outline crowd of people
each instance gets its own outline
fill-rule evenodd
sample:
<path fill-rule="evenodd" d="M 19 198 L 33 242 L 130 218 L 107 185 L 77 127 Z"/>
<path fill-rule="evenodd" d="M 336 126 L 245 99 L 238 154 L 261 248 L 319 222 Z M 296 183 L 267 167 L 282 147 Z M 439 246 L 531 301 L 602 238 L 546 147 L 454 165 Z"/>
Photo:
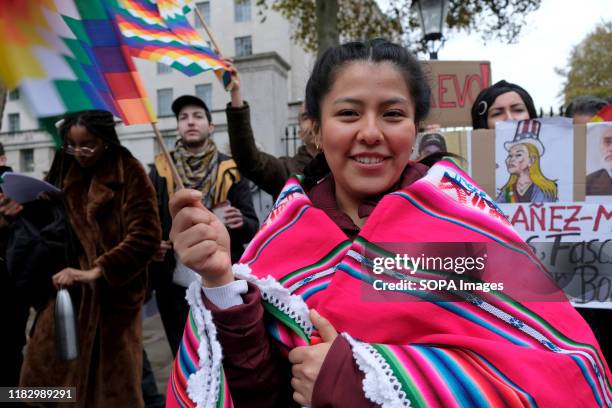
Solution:
<path fill-rule="evenodd" d="M 311 407 L 500 406 L 612 406 L 610 362 L 610 314 L 606 311 L 576 311 L 567 301 L 539 302 L 449 291 L 445 302 L 431 294 L 400 293 L 368 300 L 374 254 L 386 252 L 381 242 L 420 243 L 424 248 L 437 242 L 502 243 L 517 247 L 517 261 L 531 274 L 541 273 L 492 199 L 487 203 L 490 213 L 479 213 L 440 191 L 441 173 L 470 180 L 454 162 L 442 132 L 433 128 L 421 133 L 429 110 L 431 89 L 417 59 L 399 45 L 379 39 L 331 47 L 317 60 L 307 84 L 299 118 L 301 146 L 294 156 L 277 158 L 256 148 L 248 102 L 242 99 L 239 73 L 229 61 L 234 80 L 226 110 L 231 156 L 221 153 L 211 137 L 214 127 L 209 106 L 194 95 L 183 95 L 172 102 L 178 136 L 169 161 L 160 153 L 147 171 L 119 141 L 112 113 L 86 110 L 68 115 L 57 125 L 62 143 L 45 178 L 62 192 L 45 194 L 33 202 L 19 204 L 0 193 L 1 296 L 7 343 L 3 349 L 2 386 L 43 387 L 77 387 L 77 407 L 163 407 L 142 342 L 142 305 L 154 295 L 174 359 L 164 406 Z M 495 202 L 556 201 L 556 183 L 537 173 L 542 151 L 522 136 L 507 144 L 510 177 Z M 501 80 L 478 94 L 471 111 L 473 129 L 494 129 L 498 121 L 528 121 L 538 116 L 531 95 L 518 85 Z M 79 357 L 66 361 L 58 356 L 55 320 L 56 292 L 61 288 L 69 289 L 76 316 Z M 584 123 L 608 103 L 595 97 L 578 97 L 567 110 L 576 124 Z M 253 206 L 249 180 L 277 200 L 270 215 L 260 224 Z M 31 307 L 36 313 L 31 326 L 26 329 Z M 10 171 L 1 161 L 0 172 Z"/>

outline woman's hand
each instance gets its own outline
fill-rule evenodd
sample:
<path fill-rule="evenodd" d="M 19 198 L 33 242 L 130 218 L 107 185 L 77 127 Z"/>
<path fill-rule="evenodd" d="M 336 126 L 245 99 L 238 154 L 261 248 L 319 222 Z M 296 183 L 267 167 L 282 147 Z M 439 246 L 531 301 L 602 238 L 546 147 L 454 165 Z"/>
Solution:
<path fill-rule="evenodd" d="M 0 193 L 0 214 L 8 218 L 14 218 L 23 210 L 23 206 L 15 201 L 6 196 L 2 193 Z"/>
<path fill-rule="evenodd" d="M 315 383 L 328 352 L 333 342 L 338 334 L 329 321 L 320 315 L 315 310 L 311 310 L 310 315 L 311 321 L 317 329 L 322 342 L 318 344 L 309 346 L 295 348 L 289 354 L 289 360 L 292 364 L 292 377 L 291 384 L 294 390 L 293 397 L 296 402 L 302 406 L 311 406 L 312 398 Z"/>
<path fill-rule="evenodd" d="M 235 280 L 231 269 L 231 254 L 229 233 L 223 223 L 211 212 L 201 204 L 202 194 L 197 190 L 183 189 L 178 191 L 170 201 L 170 210 L 173 220 L 170 235 L 174 250 L 182 263 L 202 276 L 204 285 L 208 287 L 222 286 Z"/>
<path fill-rule="evenodd" d="M 233 59 L 229 58 L 224 58 L 223 60 L 227 66 L 232 78 L 231 83 L 229 87 L 231 99 L 231 106 L 235 108 L 242 107 L 243 103 L 240 90 L 240 80 L 237 68 L 235 67 Z"/>
<path fill-rule="evenodd" d="M 73 268 L 66 268 L 52 276 L 52 280 L 55 287 L 58 288 L 61 286 L 71 286 L 77 282 L 83 283 L 90 282 L 94 281 L 102 276 L 102 269 L 99 267 L 94 267 L 93 269 L 87 270 L 81 270 Z"/>
<path fill-rule="evenodd" d="M 241 212 L 237 207 L 229 206 L 225 211 L 225 223 L 229 229 L 237 229 L 241 228 L 244 224 L 244 220 L 243 216 Z"/>

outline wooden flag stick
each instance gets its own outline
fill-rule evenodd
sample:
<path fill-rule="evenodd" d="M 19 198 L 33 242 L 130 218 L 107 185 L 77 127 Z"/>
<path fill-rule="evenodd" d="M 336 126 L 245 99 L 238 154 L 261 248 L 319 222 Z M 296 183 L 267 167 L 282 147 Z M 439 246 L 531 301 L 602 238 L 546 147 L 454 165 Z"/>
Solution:
<path fill-rule="evenodd" d="M 182 180 L 178 174 L 176 167 L 166 147 L 162 136 L 159 130 L 154 122 L 151 124 L 157 141 L 164 156 L 170 167 L 171 171 L 175 184 L 179 189 L 183 189 L 184 187 Z M 169 192 L 167 193 L 171 194 L 174 192 Z"/>
<path fill-rule="evenodd" d="M 223 57 L 223 55 L 219 46 L 214 37 L 201 13 L 197 7 L 195 5 L 194 10 L 201 24 L 206 32 L 212 43 L 214 48 L 214 51 L 222 57 Z"/>
<path fill-rule="evenodd" d="M 214 50 L 222 59 L 225 59 L 221 50 L 206 22 L 198 8 L 197 9 L 197 5 L 194 10 L 201 24 L 205 30 L 212 43 Z M 236 83 L 237 79 L 233 73 L 232 78 L 230 84 L 226 87 L 226 91 L 231 91 L 234 87 Z"/>

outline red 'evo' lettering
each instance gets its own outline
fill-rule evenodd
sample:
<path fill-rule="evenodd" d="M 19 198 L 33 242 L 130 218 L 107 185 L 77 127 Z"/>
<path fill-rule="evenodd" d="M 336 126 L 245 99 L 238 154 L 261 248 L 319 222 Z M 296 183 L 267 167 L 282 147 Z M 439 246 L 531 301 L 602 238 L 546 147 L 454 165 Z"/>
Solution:
<path fill-rule="evenodd" d="M 451 101 L 444 101 L 444 94 L 446 94 L 448 89 L 444 85 L 444 81 L 449 80 L 456 79 L 456 75 L 443 74 L 438 76 L 438 99 L 440 108 L 456 108 L 456 103 Z"/>
<path fill-rule="evenodd" d="M 490 73 L 490 68 L 489 64 L 485 63 L 481 63 L 480 66 L 480 73 L 481 71 L 480 80 L 480 88 L 481 90 L 491 86 Z"/>
<path fill-rule="evenodd" d="M 450 108 L 464 107 L 466 104 L 471 105 L 474 99 L 471 92 L 473 83 L 479 84 L 479 91 L 485 88 L 488 83 L 488 66 L 485 64 L 481 64 L 481 74 L 464 75 L 462 86 L 456 74 L 444 74 L 438 75 L 438 106 L 436 106 L 436 101 L 433 94 L 431 100 L 431 107 Z M 454 100 L 449 100 L 445 98 L 451 89 L 446 82 L 451 80 L 455 96 Z"/>
<path fill-rule="evenodd" d="M 465 76 L 464 85 L 461 91 L 459 89 L 459 84 L 456 75 L 454 79 L 456 94 L 458 98 L 458 103 L 460 107 L 464 107 L 469 95 L 469 100 L 468 102 L 470 106 L 473 101 L 471 94 L 471 87 L 473 82 L 481 83 L 480 77 L 474 73 L 473 75 Z"/>

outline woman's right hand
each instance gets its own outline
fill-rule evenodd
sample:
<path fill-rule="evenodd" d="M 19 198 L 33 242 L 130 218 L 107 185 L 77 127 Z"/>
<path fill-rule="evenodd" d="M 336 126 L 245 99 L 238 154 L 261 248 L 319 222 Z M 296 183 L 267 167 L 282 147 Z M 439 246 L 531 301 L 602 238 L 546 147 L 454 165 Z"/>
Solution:
<path fill-rule="evenodd" d="M 244 103 L 241 95 L 240 88 L 240 80 L 236 66 L 234 64 L 234 60 L 230 58 L 224 58 L 223 61 L 225 62 L 232 77 L 232 81 L 229 88 L 231 100 L 231 107 L 236 108 L 242 107 Z"/>
<path fill-rule="evenodd" d="M 196 190 L 183 189 L 176 192 L 174 196 L 170 201 L 170 211 L 173 219 L 170 237 L 175 252 L 183 264 L 200 274 L 203 279 L 204 286 L 211 287 L 221 286 L 232 282 L 234 278 L 231 269 L 231 258 L 230 239 L 227 229 L 219 219 L 202 205 L 202 193 Z"/>

